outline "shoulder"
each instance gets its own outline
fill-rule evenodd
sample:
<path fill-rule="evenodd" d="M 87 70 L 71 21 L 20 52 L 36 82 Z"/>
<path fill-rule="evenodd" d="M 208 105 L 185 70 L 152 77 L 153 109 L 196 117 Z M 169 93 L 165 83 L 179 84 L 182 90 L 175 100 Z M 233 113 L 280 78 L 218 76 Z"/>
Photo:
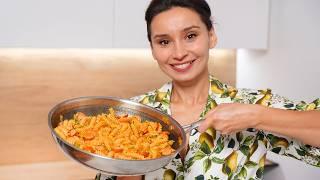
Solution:
<path fill-rule="evenodd" d="M 265 106 L 273 107 L 277 108 L 290 109 L 295 108 L 295 103 L 287 98 L 274 93 L 271 89 L 258 89 L 240 88 L 236 88 L 234 87 L 221 82 L 221 81 L 216 78 L 212 76 L 210 76 L 210 89 L 212 94 L 211 97 L 216 100 L 220 102 L 235 102 L 249 104 L 259 104 Z M 226 101 L 227 98 L 230 101 Z"/>
<path fill-rule="evenodd" d="M 284 96 L 278 94 L 274 92 L 270 89 L 259 89 L 261 90 L 252 89 L 240 88 L 242 89 L 237 89 L 237 94 L 235 97 L 234 101 L 236 102 L 254 104 L 259 104 L 265 106 L 282 109 L 292 110 L 296 110 L 300 111 L 320 109 L 320 100 L 319 98 L 313 101 L 308 103 L 304 101 L 295 101 L 288 98 Z"/>
<path fill-rule="evenodd" d="M 141 95 L 140 95 L 130 98 L 130 100 L 154 107 L 158 107 L 160 103 L 161 104 L 164 104 L 169 103 L 169 97 L 171 94 L 171 92 L 172 86 L 170 82 L 165 84 L 161 87 L 161 88 L 150 91 Z"/>
<path fill-rule="evenodd" d="M 270 99 L 271 95 L 272 94 L 270 89 L 260 90 L 244 88 L 236 88 L 222 82 L 216 78 L 212 76 L 210 76 L 210 85 L 211 97 L 214 99 L 230 99 L 232 103 L 233 102 L 243 103 L 250 104 L 261 103 L 266 103 L 266 101 L 259 100 L 265 96 L 265 100 L 266 100 Z"/>
<path fill-rule="evenodd" d="M 235 99 L 236 102 L 241 102 L 251 104 L 259 104 L 265 106 L 277 108 L 282 108 L 286 109 L 289 107 L 288 104 L 293 104 L 294 102 L 283 96 L 281 96 L 275 93 L 270 89 L 253 89 L 243 88 L 239 88 L 238 91 L 237 95 Z"/>
<path fill-rule="evenodd" d="M 146 93 L 132 97 L 129 99 L 132 101 L 138 102 L 143 104 L 147 104 L 149 102 L 147 102 L 148 100 L 147 99 L 155 94 L 156 90 L 151 90 L 153 91 L 150 91 Z"/>

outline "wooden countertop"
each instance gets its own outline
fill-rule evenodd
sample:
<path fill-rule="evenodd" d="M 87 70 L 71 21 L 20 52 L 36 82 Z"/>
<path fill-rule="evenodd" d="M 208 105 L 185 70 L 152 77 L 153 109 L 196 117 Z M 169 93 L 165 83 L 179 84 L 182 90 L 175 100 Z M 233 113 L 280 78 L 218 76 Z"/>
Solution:
<path fill-rule="evenodd" d="M 70 160 L 68 161 L 51 162 L 43 163 L 34 163 L 28 164 L 10 165 L 0 166 L 0 179 L 5 180 L 16 180 L 20 179 L 35 180 L 94 180 L 96 173 L 96 171 L 90 169 Z"/>

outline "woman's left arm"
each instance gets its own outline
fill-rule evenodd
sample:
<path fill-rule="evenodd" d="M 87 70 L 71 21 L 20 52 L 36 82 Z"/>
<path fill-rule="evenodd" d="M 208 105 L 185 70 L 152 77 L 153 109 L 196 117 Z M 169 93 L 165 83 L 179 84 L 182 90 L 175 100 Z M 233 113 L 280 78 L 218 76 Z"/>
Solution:
<path fill-rule="evenodd" d="M 292 157 L 318 167 L 320 167 L 320 99 L 318 99 L 309 104 L 303 102 L 296 104 L 286 98 L 273 94 L 269 91 L 242 91 L 237 95 L 238 99 L 233 101 L 242 103 L 236 103 L 220 104 L 208 112 L 205 117 L 206 119 L 198 129 L 201 132 L 205 131 L 208 127 L 212 127 L 224 134 L 229 134 L 246 130 L 249 128 L 257 129 L 260 135 L 264 135 L 264 139 L 269 143 L 266 146 L 267 149 L 275 153 Z"/>
<path fill-rule="evenodd" d="M 256 118 L 256 124 L 255 128 L 274 133 L 280 134 L 297 139 L 306 144 L 311 145 L 316 147 L 320 147 L 320 110 L 301 111 L 297 111 L 287 110 L 272 108 L 263 107 L 263 111 L 262 109 L 260 118 Z"/>
<path fill-rule="evenodd" d="M 306 144 L 311 145 L 316 147 L 320 147 L 320 104 L 312 110 L 308 111 L 287 110 L 269 107 L 265 107 L 257 104 L 251 104 L 232 103 L 228 104 L 221 104 L 207 113 L 206 119 L 199 128 L 199 131 L 203 131 L 209 127 L 213 127 L 224 134 L 230 134 L 234 132 L 238 132 L 249 128 L 253 128 L 286 136 L 294 138 Z"/>

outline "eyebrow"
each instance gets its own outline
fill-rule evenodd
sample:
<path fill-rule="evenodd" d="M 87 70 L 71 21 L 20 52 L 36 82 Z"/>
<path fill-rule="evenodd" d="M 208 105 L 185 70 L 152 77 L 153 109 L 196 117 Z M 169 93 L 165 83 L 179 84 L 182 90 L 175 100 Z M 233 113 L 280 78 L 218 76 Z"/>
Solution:
<path fill-rule="evenodd" d="M 200 27 L 195 25 L 192 25 L 192 26 L 184 28 L 182 31 L 185 32 L 195 28 L 196 29 L 200 29 Z M 153 36 L 154 39 L 157 38 L 165 37 L 169 35 L 166 34 L 157 34 Z"/>

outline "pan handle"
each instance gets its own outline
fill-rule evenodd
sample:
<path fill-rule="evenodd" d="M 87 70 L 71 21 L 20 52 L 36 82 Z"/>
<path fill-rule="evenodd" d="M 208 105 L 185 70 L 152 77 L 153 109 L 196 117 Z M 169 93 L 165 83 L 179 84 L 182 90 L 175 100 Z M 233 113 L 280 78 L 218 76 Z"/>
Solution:
<path fill-rule="evenodd" d="M 188 133 L 193 129 L 198 128 L 202 122 L 202 121 L 206 120 L 204 118 L 200 118 L 199 120 L 190 124 L 189 124 L 182 126 L 185 132 Z"/>

